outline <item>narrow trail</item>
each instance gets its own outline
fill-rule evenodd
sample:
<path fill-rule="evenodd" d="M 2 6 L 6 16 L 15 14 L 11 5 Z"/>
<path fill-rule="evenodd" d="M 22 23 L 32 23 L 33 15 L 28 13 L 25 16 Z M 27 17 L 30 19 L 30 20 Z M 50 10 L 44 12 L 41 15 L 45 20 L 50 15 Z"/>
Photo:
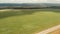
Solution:
<path fill-rule="evenodd" d="M 37 33 L 35 34 L 47 34 L 58 29 L 60 29 L 60 25 L 56 25 L 58 26 L 55 26 L 51 28 L 47 29 Z"/>
<path fill-rule="evenodd" d="M 12 11 L 22 11 L 18 9 L 3 9 L 1 10 L 0 11 L 1 12 Z"/>

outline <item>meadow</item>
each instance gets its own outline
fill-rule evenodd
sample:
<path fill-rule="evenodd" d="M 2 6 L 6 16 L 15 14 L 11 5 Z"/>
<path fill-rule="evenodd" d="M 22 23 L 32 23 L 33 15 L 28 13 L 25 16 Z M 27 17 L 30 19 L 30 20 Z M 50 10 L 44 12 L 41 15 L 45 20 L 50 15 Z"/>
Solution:
<path fill-rule="evenodd" d="M 51 27 L 56 25 L 60 24 L 60 10 L 46 10 L 48 9 L 43 10 L 39 9 L 19 9 L 21 10 L 16 10 L 4 11 L 0 11 L 0 34 L 36 34 L 34 33 L 39 32 L 43 30 Z"/>

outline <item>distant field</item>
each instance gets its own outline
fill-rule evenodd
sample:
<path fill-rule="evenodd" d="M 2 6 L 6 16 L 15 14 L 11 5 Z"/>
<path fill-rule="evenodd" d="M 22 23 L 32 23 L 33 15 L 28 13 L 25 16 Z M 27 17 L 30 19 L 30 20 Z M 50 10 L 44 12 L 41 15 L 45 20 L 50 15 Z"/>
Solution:
<path fill-rule="evenodd" d="M 60 24 L 60 10 L 33 10 L 29 9 L 31 10 L 27 9 L 28 10 L 15 10 L 17 11 L 13 10 L 8 11 L 0 12 L 0 34 L 34 34 L 36 32 L 40 32 L 40 31 L 51 27 L 56 25 Z"/>

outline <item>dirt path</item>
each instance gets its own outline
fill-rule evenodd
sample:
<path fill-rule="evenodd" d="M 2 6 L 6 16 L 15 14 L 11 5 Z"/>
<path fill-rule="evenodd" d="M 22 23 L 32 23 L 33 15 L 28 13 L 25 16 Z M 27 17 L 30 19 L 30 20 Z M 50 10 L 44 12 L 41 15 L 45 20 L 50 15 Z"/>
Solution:
<path fill-rule="evenodd" d="M 0 11 L 1 12 L 12 11 L 22 11 L 18 9 L 3 9 L 1 10 Z"/>
<path fill-rule="evenodd" d="M 52 32 L 48 33 L 49 34 L 60 34 L 60 29 L 59 29 L 57 30 L 56 30 Z"/>
<path fill-rule="evenodd" d="M 35 34 L 47 34 L 54 31 L 58 29 L 60 29 L 60 25 L 56 25 L 58 26 L 55 26 L 51 28 L 45 30 L 37 33 Z"/>

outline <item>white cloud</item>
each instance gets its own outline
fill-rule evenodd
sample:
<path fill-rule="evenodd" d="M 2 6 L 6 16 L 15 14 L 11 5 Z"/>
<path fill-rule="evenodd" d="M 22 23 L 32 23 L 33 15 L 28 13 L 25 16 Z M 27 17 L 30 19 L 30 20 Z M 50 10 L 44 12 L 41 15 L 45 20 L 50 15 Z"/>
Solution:
<path fill-rule="evenodd" d="M 60 0 L 0 0 L 0 3 L 44 3 L 47 2 L 45 3 L 52 2 L 60 2 Z"/>
<path fill-rule="evenodd" d="M 35 3 L 46 2 L 46 0 L 0 0 L 0 3 Z"/>
<path fill-rule="evenodd" d="M 60 0 L 56 0 L 56 2 L 60 2 Z"/>
<path fill-rule="evenodd" d="M 47 2 L 56 3 L 60 3 L 60 0 L 47 0 Z"/>

